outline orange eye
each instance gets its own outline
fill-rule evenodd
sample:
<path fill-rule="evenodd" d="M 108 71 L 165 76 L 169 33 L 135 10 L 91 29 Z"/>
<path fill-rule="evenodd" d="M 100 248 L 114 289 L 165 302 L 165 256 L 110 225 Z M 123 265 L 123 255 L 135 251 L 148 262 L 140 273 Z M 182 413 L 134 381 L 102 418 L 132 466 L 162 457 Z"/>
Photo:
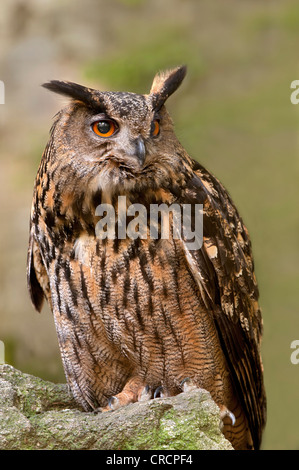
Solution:
<path fill-rule="evenodd" d="M 102 137 L 109 137 L 113 135 L 115 133 L 117 129 L 116 125 L 113 120 L 106 119 L 104 120 L 97 121 L 92 124 L 92 128 L 94 132 L 98 135 Z"/>
<path fill-rule="evenodd" d="M 160 132 L 160 126 L 159 119 L 158 121 L 157 119 L 153 121 L 151 125 L 151 135 L 154 137 L 158 136 Z"/>

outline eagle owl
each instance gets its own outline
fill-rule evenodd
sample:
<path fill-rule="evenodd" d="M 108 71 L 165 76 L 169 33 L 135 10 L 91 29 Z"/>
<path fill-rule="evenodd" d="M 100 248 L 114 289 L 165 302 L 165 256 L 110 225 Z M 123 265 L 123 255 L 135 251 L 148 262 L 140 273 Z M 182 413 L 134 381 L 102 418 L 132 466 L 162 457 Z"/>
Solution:
<path fill-rule="evenodd" d="M 66 378 L 74 398 L 86 410 L 112 410 L 129 403 L 161 396 L 171 396 L 195 387 L 207 389 L 219 407 L 223 418 L 223 432 L 236 449 L 259 448 L 265 420 L 265 397 L 260 349 L 262 323 L 250 241 L 247 230 L 226 190 L 215 177 L 196 161 L 191 158 L 175 136 L 172 121 L 165 107 L 165 100 L 179 87 L 186 73 L 186 67 L 179 67 L 156 75 L 149 94 L 142 95 L 129 92 L 103 92 L 66 81 L 54 81 L 44 84 L 45 88 L 71 98 L 69 104 L 56 115 L 36 178 L 31 215 L 27 275 L 30 295 L 35 308 L 40 311 L 45 297 L 53 313 Z M 97 210 L 100 205 L 109 205 L 119 214 L 119 196 L 125 199 L 126 207 L 136 203 L 149 210 L 152 205 L 201 206 L 202 210 L 202 242 L 194 249 L 183 236 L 176 237 L 170 228 L 168 237 L 151 237 L 149 227 L 145 236 L 118 236 L 121 228 L 119 220 L 115 219 L 115 237 L 97 236 L 97 225 L 101 219 Z M 156 229 L 161 233 L 161 217 Z M 194 225 L 193 211 L 189 222 Z"/>

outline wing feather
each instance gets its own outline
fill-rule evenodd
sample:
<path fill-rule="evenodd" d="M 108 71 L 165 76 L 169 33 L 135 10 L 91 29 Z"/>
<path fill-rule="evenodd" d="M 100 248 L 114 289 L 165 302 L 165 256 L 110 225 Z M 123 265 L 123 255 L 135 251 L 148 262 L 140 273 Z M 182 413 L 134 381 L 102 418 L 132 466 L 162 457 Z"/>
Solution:
<path fill-rule="evenodd" d="M 33 230 L 31 230 L 30 234 L 28 251 L 27 260 L 27 284 L 31 300 L 34 306 L 39 313 L 42 308 L 44 301 L 44 292 L 41 285 L 49 284 L 47 275 L 40 254 L 39 250 L 34 237 Z"/>
<path fill-rule="evenodd" d="M 196 203 L 203 204 L 203 244 L 199 250 L 190 250 L 186 243 L 182 240 L 187 261 L 194 278 L 197 282 L 207 309 L 212 312 L 222 348 L 229 366 L 234 386 L 247 417 L 255 448 L 259 448 L 262 430 L 265 422 L 266 402 L 263 380 L 263 370 L 260 353 L 260 348 L 262 329 L 262 319 L 258 301 L 259 294 L 255 276 L 251 245 L 247 230 L 230 197 L 220 182 L 199 164 L 194 161 L 193 176 L 190 180 L 180 203 Z"/>

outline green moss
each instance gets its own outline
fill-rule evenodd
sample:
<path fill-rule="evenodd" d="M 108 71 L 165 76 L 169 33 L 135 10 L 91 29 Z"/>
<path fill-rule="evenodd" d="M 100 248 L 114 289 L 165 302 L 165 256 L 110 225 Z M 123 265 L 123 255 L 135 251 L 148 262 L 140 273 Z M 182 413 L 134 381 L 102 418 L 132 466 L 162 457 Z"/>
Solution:
<path fill-rule="evenodd" d="M 188 410 L 197 410 L 187 416 L 184 410 L 170 405 L 165 405 L 161 408 L 157 402 L 153 402 L 150 406 L 151 410 L 151 418 L 146 420 L 138 431 L 137 436 L 133 431 L 132 436 L 124 435 L 114 446 L 115 449 L 129 450 L 140 449 L 161 450 L 165 449 L 178 450 L 186 450 L 209 449 L 223 445 L 223 436 L 219 428 L 219 412 L 217 406 L 211 407 L 211 401 L 208 399 L 209 395 L 204 395 L 203 400 L 199 400 L 198 396 L 189 398 Z M 200 402 L 202 411 L 198 412 Z M 229 448 L 224 445 L 223 448 Z"/>
<path fill-rule="evenodd" d="M 2 396 L 2 403 L 0 403 L 0 449 L 13 449 L 84 450 L 91 449 L 114 450 L 184 450 L 222 448 L 232 448 L 219 431 L 219 410 L 207 391 L 195 391 L 190 394 L 181 394 L 177 396 L 132 404 L 111 413 L 91 413 L 83 412 L 78 409 L 71 409 L 74 403 L 70 398 L 64 385 L 56 385 L 22 373 L 5 364 L 0 369 L 0 385 Z"/>

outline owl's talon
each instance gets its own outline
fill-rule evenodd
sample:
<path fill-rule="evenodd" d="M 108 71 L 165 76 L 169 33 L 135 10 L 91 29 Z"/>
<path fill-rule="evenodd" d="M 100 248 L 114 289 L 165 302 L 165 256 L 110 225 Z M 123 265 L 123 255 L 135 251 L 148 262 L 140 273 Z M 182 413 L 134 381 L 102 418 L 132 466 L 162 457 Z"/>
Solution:
<path fill-rule="evenodd" d="M 120 406 L 118 397 L 114 396 L 111 396 L 108 401 L 108 404 L 104 407 L 100 407 L 94 410 L 93 412 L 96 414 L 100 412 L 114 411 L 115 410 L 119 408 Z"/>
<path fill-rule="evenodd" d="M 231 420 L 232 422 L 232 426 L 234 426 L 236 422 L 236 420 L 235 416 L 232 412 L 228 410 L 227 415 Z"/>
<path fill-rule="evenodd" d="M 194 390 L 199 388 L 194 384 L 194 383 L 191 378 L 187 377 L 180 383 L 180 387 L 183 391 L 184 392 L 188 392 Z"/>
<path fill-rule="evenodd" d="M 138 398 L 138 401 L 147 401 L 151 399 L 152 397 L 152 391 L 149 385 L 146 385 L 142 390 Z"/>
<path fill-rule="evenodd" d="M 119 406 L 119 400 L 116 396 L 112 396 L 112 398 L 111 396 L 108 402 L 108 405 L 111 410 L 114 410 L 118 408 Z"/>
<path fill-rule="evenodd" d="M 92 411 L 93 414 L 96 415 L 102 412 L 103 408 L 99 407 L 97 408 L 96 408 L 93 410 Z"/>
<path fill-rule="evenodd" d="M 164 387 L 161 386 L 157 387 L 154 393 L 154 399 L 159 398 L 163 398 L 164 394 L 163 393 L 163 388 Z"/>
<path fill-rule="evenodd" d="M 231 421 L 231 425 L 234 426 L 236 422 L 236 420 L 235 416 L 230 410 L 225 407 L 224 407 L 221 409 L 220 416 L 222 422 L 222 426 L 224 424 L 223 421 L 225 417 L 228 417 Z"/>

